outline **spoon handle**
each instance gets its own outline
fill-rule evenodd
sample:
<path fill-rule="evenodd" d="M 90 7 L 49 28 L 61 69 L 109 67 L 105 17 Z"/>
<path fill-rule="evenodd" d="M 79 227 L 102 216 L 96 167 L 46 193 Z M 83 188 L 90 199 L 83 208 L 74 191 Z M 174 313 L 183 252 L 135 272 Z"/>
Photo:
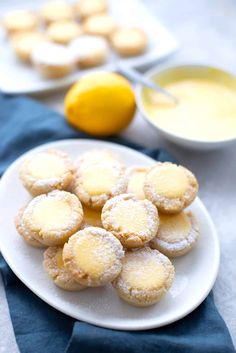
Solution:
<path fill-rule="evenodd" d="M 154 82 L 144 76 L 137 71 L 119 63 L 117 63 L 117 70 L 127 78 L 132 81 L 140 84 L 156 91 L 163 94 L 163 95 L 167 96 L 176 104 L 178 103 L 178 99 L 169 92 L 164 89 Z"/>

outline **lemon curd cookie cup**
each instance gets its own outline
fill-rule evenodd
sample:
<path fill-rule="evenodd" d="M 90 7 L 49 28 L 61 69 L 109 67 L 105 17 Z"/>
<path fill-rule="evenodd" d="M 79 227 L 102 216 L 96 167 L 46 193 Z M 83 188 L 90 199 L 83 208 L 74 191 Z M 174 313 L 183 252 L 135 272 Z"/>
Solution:
<path fill-rule="evenodd" d="M 127 186 L 127 193 L 131 193 L 135 195 L 138 199 L 145 199 L 146 197 L 143 190 L 144 182 L 146 174 L 150 169 L 149 167 L 137 166 L 131 166 L 126 169 L 126 173 L 128 181 Z"/>
<path fill-rule="evenodd" d="M 108 149 L 91 149 L 79 155 L 75 162 L 76 167 L 80 167 L 84 168 L 88 166 L 105 162 L 108 163 L 112 164 L 116 164 L 118 163 L 124 166 L 123 160 L 121 159 L 120 155 L 119 155 Z"/>
<path fill-rule="evenodd" d="M 40 15 L 45 24 L 48 25 L 52 23 L 57 21 L 72 20 L 74 17 L 73 9 L 72 5 L 71 5 L 65 1 L 59 0 L 51 0 L 44 4 L 45 5 L 41 8 Z"/>
<path fill-rule="evenodd" d="M 115 164 L 113 165 L 119 164 L 123 167 L 125 167 L 125 165 L 123 161 L 119 155 L 108 149 L 103 148 L 97 149 L 91 149 L 79 155 L 74 162 L 76 168 L 77 168 L 82 170 L 89 166 L 98 164 L 102 163 Z M 71 185 L 71 189 L 69 190 L 73 191 L 75 183 L 74 182 Z"/>
<path fill-rule="evenodd" d="M 18 211 L 18 212 L 15 218 L 15 227 L 19 234 L 25 242 L 29 245 L 33 247 L 40 248 L 44 248 L 46 245 L 35 239 L 29 231 L 25 226 L 23 220 L 23 214 L 26 207 L 27 206 L 23 207 Z"/>
<path fill-rule="evenodd" d="M 91 287 L 103 286 L 115 279 L 119 274 L 121 270 L 121 260 L 124 256 L 124 252 L 121 244 L 113 235 L 113 234 L 101 228 L 95 227 L 88 227 L 74 234 L 65 245 L 63 249 L 63 259 L 65 266 L 69 272 L 73 274 L 75 280 L 83 285 Z"/>
<path fill-rule="evenodd" d="M 117 28 L 117 26 L 116 22 L 113 17 L 107 14 L 100 14 L 98 15 L 89 17 L 89 18 L 84 21 L 82 25 L 84 32 L 91 35 L 95 35 L 104 37 L 108 39 L 111 35 Z"/>
<path fill-rule="evenodd" d="M 77 282 L 75 280 L 70 272 L 68 272 L 64 265 L 62 254 L 63 248 L 58 246 L 52 246 L 54 247 L 50 247 L 45 250 L 44 255 L 43 266 L 50 279 L 54 282 L 55 285 L 62 289 L 69 291 L 78 291 L 83 289 L 87 287 L 81 285 Z"/>
<path fill-rule="evenodd" d="M 31 55 L 33 50 L 38 44 L 43 42 L 47 40 L 46 39 L 45 35 L 41 32 L 37 31 L 33 31 L 31 32 L 25 32 L 14 35 L 11 39 L 11 45 L 17 57 L 22 61 L 26 63 L 31 63 Z"/>
<path fill-rule="evenodd" d="M 140 55 L 144 53 L 147 47 L 148 43 L 148 39 L 146 34 L 142 29 L 136 28 L 120 28 L 111 34 L 110 38 L 110 42 L 113 49 L 121 56 L 127 57 Z"/>
<path fill-rule="evenodd" d="M 48 26 L 46 33 L 47 37 L 52 41 L 59 44 L 65 45 L 69 44 L 72 40 L 76 38 L 82 34 L 82 30 L 80 25 L 77 22 L 73 21 L 68 21 L 63 20 L 65 21 L 60 21 L 54 22 Z"/>
<path fill-rule="evenodd" d="M 198 183 L 196 177 L 185 167 L 168 162 L 163 163 L 159 162 L 146 174 L 144 185 L 144 191 L 146 198 L 153 202 L 157 206 L 158 210 L 164 213 L 178 213 L 190 204 L 195 198 L 197 194 L 198 190 Z"/>
<path fill-rule="evenodd" d="M 75 233 L 79 229 L 83 219 L 83 211 L 82 206 L 77 196 L 65 191 L 55 190 L 47 194 L 40 195 L 31 200 L 25 209 L 23 215 L 23 221 L 26 228 L 34 238 L 46 245 L 50 246 L 59 245 L 63 245 L 71 235 Z"/>
<path fill-rule="evenodd" d="M 87 68 L 104 64 L 106 61 L 109 53 L 107 44 L 105 39 L 99 36 L 86 35 L 82 35 L 74 40 L 69 44 L 69 49 L 73 56 L 77 66 L 81 68 Z"/>
<path fill-rule="evenodd" d="M 83 20 L 91 16 L 99 14 L 106 13 L 108 9 L 108 7 L 107 0 L 80 0 L 75 3 L 74 7 L 76 15 Z"/>
<path fill-rule="evenodd" d="M 70 51 L 67 47 L 59 44 L 49 42 L 45 42 L 37 45 L 33 50 L 31 54 L 31 60 L 33 65 L 38 72 L 44 77 L 48 79 L 55 79 L 64 77 L 69 75 L 75 68 L 75 62 L 74 57 Z"/>
<path fill-rule="evenodd" d="M 148 200 L 139 200 L 132 194 L 124 194 L 115 197 L 107 201 L 102 210 L 102 223 L 104 228 L 114 234 L 126 248 L 130 248 L 141 247 L 155 237 L 159 224 L 159 218 L 157 208 Z"/>
<path fill-rule="evenodd" d="M 153 250 L 147 247 L 127 252 L 122 262 L 122 270 L 118 277 L 112 283 L 118 294 L 121 298 L 130 304 L 143 307 L 155 304 L 157 302 L 165 295 L 172 284 L 175 272 L 174 267 L 168 258 L 157 250 Z"/>
<path fill-rule="evenodd" d="M 199 237 L 199 229 L 197 221 L 193 214 L 190 212 L 183 212 L 183 211 L 177 214 L 159 214 L 160 218 L 160 225 L 156 236 L 150 243 L 150 247 L 158 250 L 164 254 L 169 257 L 178 257 L 183 255 L 189 252 L 195 245 Z"/>
<path fill-rule="evenodd" d="M 103 162 L 105 163 L 92 164 L 85 167 L 81 167 L 77 169 L 73 191 L 79 198 L 84 205 L 91 208 L 97 209 L 101 209 L 107 200 L 114 196 L 122 193 L 126 191 L 127 180 L 125 174 L 125 170 L 123 166 L 119 164 L 114 164 Z"/>
<path fill-rule="evenodd" d="M 67 189 L 71 183 L 74 177 L 75 168 L 72 161 L 67 154 L 59 150 L 54 149 L 50 149 L 43 152 L 39 152 L 32 155 L 25 160 L 22 165 L 19 172 L 20 178 L 24 186 L 31 194 L 35 196 L 40 194 L 47 193 L 55 189 Z"/>
<path fill-rule="evenodd" d="M 38 26 L 38 19 L 37 15 L 32 12 L 25 10 L 16 10 L 6 14 L 3 19 L 3 25 L 6 31 L 9 35 L 13 35 L 17 33 L 31 31 L 35 30 Z"/>

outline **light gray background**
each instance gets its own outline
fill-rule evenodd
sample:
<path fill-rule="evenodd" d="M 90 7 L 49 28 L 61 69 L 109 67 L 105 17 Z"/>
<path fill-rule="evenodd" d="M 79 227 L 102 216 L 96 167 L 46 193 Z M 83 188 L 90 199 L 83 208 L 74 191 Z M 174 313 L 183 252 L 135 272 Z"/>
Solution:
<path fill-rule="evenodd" d="M 121 134 L 126 138 L 150 147 L 165 147 L 178 158 L 180 162 L 190 168 L 198 177 L 200 184 L 200 196 L 210 212 L 219 234 L 221 245 L 221 262 L 219 274 L 214 289 L 216 304 L 228 327 L 235 345 L 236 343 L 236 230 L 236 143 L 222 150 L 202 153 L 182 149 L 168 143 L 154 132 L 142 119 L 138 113 L 132 124 Z M 236 0 L 199 0 L 195 1 L 183 0 L 145 0 L 146 4 L 150 9 L 174 34 L 180 42 L 181 46 L 177 53 L 167 60 L 168 64 L 183 63 L 202 63 L 214 65 L 227 69 L 236 74 Z M 0 331 L 1 335 L 0 352 L 17 352 L 17 348 L 12 331 L 8 310 L 1 281 L 0 282 Z M 63 107 L 64 92 L 37 97 L 41 102 L 61 112 Z"/>

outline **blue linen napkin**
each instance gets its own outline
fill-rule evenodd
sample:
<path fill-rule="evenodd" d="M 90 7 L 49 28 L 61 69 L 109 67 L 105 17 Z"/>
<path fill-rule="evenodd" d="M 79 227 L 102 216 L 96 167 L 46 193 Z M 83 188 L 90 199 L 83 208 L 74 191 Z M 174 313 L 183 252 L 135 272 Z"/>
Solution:
<path fill-rule="evenodd" d="M 4 283 L 12 322 L 17 342 L 21 353 L 147 353 L 231 353 L 235 352 L 230 335 L 224 322 L 216 309 L 212 292 L 201 305 L 185 318 L 173 324 L 161 328 L 138 332 L 118 331 L 101 328 L 70 318 L 49 306 L 35 295 L 15 276 L 2 257 L 0 255 L 0 268 Z M 54 112 L 29 98 L 0 95 L 0 176 L 11 162 L 24 152 L 38 145 L 51 141 L 68 138 L 86 138 L 87 136 L 72 129 L 66 122 L 63 116 Z M 127 145 L 148 155 L 157 160 L 162 161 L 166 160 L 175 161 L 165 150 L 146 149 L 118 138 L 113 137 L 110 141 Z"/>

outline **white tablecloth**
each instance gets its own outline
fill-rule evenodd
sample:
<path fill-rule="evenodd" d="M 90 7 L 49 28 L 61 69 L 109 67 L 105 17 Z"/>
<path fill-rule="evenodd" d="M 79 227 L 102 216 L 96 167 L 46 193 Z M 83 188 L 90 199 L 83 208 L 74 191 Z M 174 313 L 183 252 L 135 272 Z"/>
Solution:
<path fill-rule="evenodd" d="M 235 345 L 236 345 L 236 287 L 235 283 L 236 271 L 236 234 L 235 230 L 236 200 L 236 142 L 223 150 L 203 153 L 185 150 L 170 144 L 159 136 L 142 120 L 138 113 L 130 127 L 121 134 L 128 139 L 149 147 L 157 147 L 161 146 L 166 148 L 177 157 L 180 162 L 190 168 L 198 177 L 200 184 L 200 196 L 211 214 L 219 235 L 221 246 L 221 262 L 219 274 L 214 289 L 216 304 L 229 329 Z M 146 0 L 146 4 L 156 15 L 175 35 L 179 39 L 181 46 L 179 51 L 167 61 L 171 64 L 192 62 L 209 64 L 222 67 L 236 73 L 235 49 L 236 45 L 236 2 L 232 0 L 200 0 L 196 1 L 182 0 Z M 1 334 L 0 347 L 0 352 L 17 352 L 11 326 L 3 288 L 0 281 L 0 330 Z M 36 97 L 43 103 L 48 105 L 61 112 L 63 111 L 64 92 Z"/>

